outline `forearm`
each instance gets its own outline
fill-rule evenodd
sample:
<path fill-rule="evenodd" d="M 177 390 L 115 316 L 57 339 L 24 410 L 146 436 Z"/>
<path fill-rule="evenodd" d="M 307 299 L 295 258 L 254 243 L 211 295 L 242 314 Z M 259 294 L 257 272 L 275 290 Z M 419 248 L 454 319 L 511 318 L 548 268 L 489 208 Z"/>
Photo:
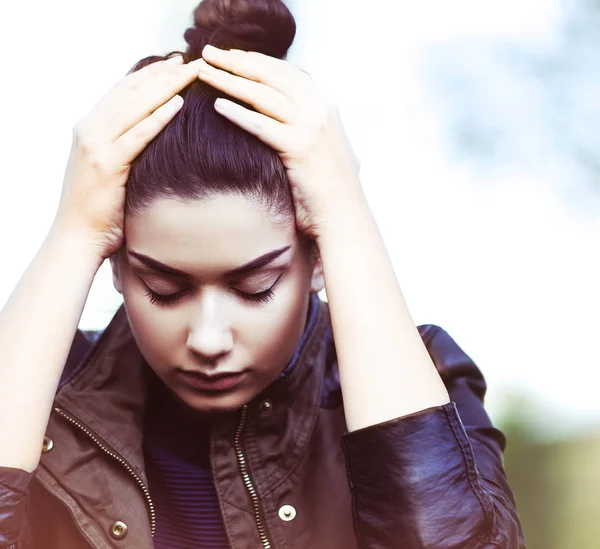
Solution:
<path fill-rule="evenodd" d="M 337 352 L 347 425 L 351 431 L 448 403 L 448 394 L 424 345 L 408 310 L 378 228 L 364 196 L 359 191 L 330 217 L 320 234 L 317 242 L 321 256 Z"/>
<path fill-rule="evenodd" d="M 54 226 L 0 314 L 0 441 L 0 465 L 33 471 L 39 460 L 42 442 L 56 389 L 92 282 L 101 262 L 84 238 L 75 233 Z"/>

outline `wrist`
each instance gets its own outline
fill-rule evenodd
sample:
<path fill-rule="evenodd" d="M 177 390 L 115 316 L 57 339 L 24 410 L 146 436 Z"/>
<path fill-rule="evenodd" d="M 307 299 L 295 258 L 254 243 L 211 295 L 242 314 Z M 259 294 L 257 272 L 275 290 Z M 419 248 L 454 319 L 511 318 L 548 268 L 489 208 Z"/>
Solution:
<path fill-rule="evenodd" d="M 341 238 L 347 241 L 353 241 L 356 236 L 364 235 L 365 230 L 369 230 L 375 226 L 375 221 L 371 209 L 361 187 L 353 189 L 352 193 L 345 193 L 343 199 L 338 198 L 329 209 L 329 213 L 323 217 L 318 227 L 316 241 L 320 250 L 322 246 L 327 246 L 330 241 L 337 241 Z"/>
<path fill-rule="evenodd" d="M 53 254 L 79 266 L 84 270 L 89 272 L 95 274 L 102 264 L 105 259 L 93 244 L 93 241 L 85 231 L 71 226 L 58 220 L 55 220 L 44 243 L 44 247 L 50 247 Z"/>

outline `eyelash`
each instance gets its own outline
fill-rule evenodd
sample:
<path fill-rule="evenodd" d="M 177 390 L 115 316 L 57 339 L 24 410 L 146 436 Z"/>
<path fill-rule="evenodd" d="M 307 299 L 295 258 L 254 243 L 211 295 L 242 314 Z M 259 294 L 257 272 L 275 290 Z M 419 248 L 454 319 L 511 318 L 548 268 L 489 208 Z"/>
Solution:
<path fill-rule="evenodd" d="M 243 299 L 255 303 L 266 303 L 273 299 L 274 294 L 274 290 L 283 275 L 282 272 L 269 289 L 263 291 L 251 294 L 235 290 L 233 291 Z M 185 295 L 186 291 L 179 292 L 174 294 L 166 295 L 157 293 L 153 291 L 144 283 L 146 287 L 146 295 L 149 299 L 151 303 L 160 306 L 167 306 L 175 304 L 178 301 Z"/>
<path fill-rule="evenodd" d="M 160 306 L 166 306 L 174 304 L 182 297 L 185 292 L 181 292 L 169 295 L 165 295 L 157 293 L 152 290 L 146 286 L 146 295 L 151 303 Z"/>

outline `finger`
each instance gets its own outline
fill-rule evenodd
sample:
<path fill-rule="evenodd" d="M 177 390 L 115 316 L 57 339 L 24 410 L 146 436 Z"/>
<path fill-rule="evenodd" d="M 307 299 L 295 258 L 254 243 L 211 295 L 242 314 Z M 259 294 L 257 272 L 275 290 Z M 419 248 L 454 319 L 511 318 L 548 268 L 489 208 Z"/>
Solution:
<path fill-rule="evenodd" d="M 210 46 L 206 46 L 202 53 L 203 58 L 212 65 L 231 73 L 266 85 L 278 91 L 290 99 L 299 102 L 302 98 L 311 88 L 310 78 L 304 73 L 294 67 L 286 61 L 255 52 L 247 52 L 240 50 L 223 50 Z"/>
<path fill-rule="evenodd" d="M 147 78 L 151 78 L 152 76 L 175 66 L 179 66 L 183 65 L 183 55 L 177 54 L 163 60 L 151 63 L 134 72 L 129 73 L 123 80 L 130 84 L 134 84 L 139 81 Z"/>
<path fill-rule="evenodd" d="M 116 124 L 117 132 L 113 137 L 113 142 L 151 114 L 159 107 L 165 103 L 194 81 L 197 76 L 199 62 L 195 61 L 188 64 L 175 67 L 167 71 L 158 73 L 149 79 L 143 81 L 120 101 L 116 103 L 112 116 Z"/>
<path fill-rule="evenodd" d="M 177 55 L 163 61 L 156 62 L 146 66 L 138 71 L 126 75 L 101 98 L 96 105 L 94 110 L 101 110 L 111 103 L 115 96 L 126 91 L 126 90 L 135 88 L 140 82 L 172 68 L 183 64 L 183 56 Z"/>
<path fill-rule="evenodd" d="M 278 152 L 282 152 L 288 149 L 289 133 L 289 127 L 274 119 L 257 112 L 250 110 L 227 99 L 220 98 L 215 101 L 215 109 L 220 114 L 249 133 L 253 135 Z"/>
<path fill-rule="evenodd" d="M 114 95 L 110 97 L 102 109 L 95 109 L 91 123 L 93 123 L 98 135 L 103 137 L 103 140 L 113 143 L 128 131 L 138 124 L 193 81 L 197 75 L 198 63 L 194 62 L 185 65 L 173 66 L 163 71 L 158 71 L 127 89 L 117 90 Z"/>
<path fill-rule="evenodd" d="M 176 95 L 161 106 L 156 109 L 151 115 L 145 118 L 135 126 L 121 136 L 113 146 L 115 152 L 113 157 L 116 163 L 125 166 L 130 164 L 153 139 L 157 136 L 179 111 L 183 105 L 183 97 Z"/>
<path fill-rule="evenodd" d="M 258 112 L 284 123 L 295 123 L 297 108 L 289 99 L 279 92 L 261 83 L 238 76 L 212 66 L 202 60 L 198 77 L 211 86 L 254 107 Z"/>

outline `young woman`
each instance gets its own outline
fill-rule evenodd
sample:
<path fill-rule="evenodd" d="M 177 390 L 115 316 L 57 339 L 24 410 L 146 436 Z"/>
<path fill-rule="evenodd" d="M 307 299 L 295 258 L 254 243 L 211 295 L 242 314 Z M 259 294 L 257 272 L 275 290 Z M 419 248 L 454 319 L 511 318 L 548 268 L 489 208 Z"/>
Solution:
<path fill-rule="evenodd" d="M 521 529 L 502 465 L 503 435 L 492 426 L 481 404 L 486 386 L 477 367 L 439 327 L 414 326 L 358 179 L 356 164 L 335 111 L 318 96 L 308 76 L 283 60 L 296 32 L 293 17 L 279 0 L 206 0 L 195 10 L 195 25 L 184 35 L 189 46 L 185 54 L 144 59 L 77 126 L 60 204 L 52 230 L 0 316 L 0 547 L 51 549 L 115 548 L 440 549 L 523 548 Z M 111 259 L 115 284 L 125 303 L 99 338 L 90 343 L 76 327 L 93 277 L 106 257 Z M 316 297 L 325 284 L 329 306 Z"/>

